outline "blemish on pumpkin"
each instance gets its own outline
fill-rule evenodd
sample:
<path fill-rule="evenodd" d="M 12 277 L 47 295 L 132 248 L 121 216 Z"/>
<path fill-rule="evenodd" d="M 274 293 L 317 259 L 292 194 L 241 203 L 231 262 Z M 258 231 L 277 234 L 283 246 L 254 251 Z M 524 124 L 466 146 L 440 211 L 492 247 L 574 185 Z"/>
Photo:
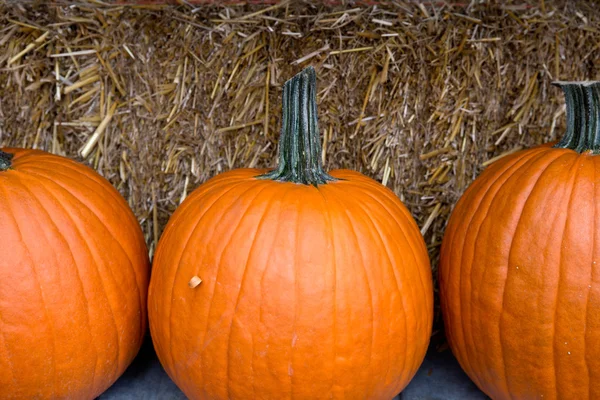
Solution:
<path fill-rule="evenodd" d="M 191 278 L 192 279 L 188 282 L 188 286 L 193 289 L 200 285 L 202 283 L 202 279 L 196 275 Z"/>

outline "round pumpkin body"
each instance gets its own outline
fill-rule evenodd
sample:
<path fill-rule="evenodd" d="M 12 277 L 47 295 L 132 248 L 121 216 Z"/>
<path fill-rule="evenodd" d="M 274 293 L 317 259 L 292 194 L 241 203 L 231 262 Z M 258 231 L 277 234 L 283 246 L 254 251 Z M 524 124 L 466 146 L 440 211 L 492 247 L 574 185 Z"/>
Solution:
<path fill-rule="evenodd" d="M 107 389 L 122 373 L 137 353 L 142 343 L 146 325 L 146 297 L 149 269 L 147 250 L 138 222 L 122 197 L 107 181 L 89 168 L 65 158 L 34 150 L 6 149 L 0 154 L 0 289 L 0 399 L 93 399 Z"/>
<path fill-rule="evenodd" d="M 580 154 L 572 150 L 542 146 L 503 158 L 488 168 L 468 189 L 457 205 L 450 219 L 441 250 L 439 277 L 441 300 L 446 332 L 451 348 L 463 368 L 475 383 L 493 399 L 595 399 L 600 397 L 600 157 L 587 153 Z"/>
<path fill-rule="evenodd" d="M 345 170 L 334 171 L 331 175 L 339 180 L 318 187 L 257 179 L 263 170 L 241 169 L 222 174 L 202 185 L 186 199 L 170 220 L 157 247 L 149 293 L 149 312 L 151 333 L 159 358 L 169 375 L 190 399 L 391 399 L 409 382 L 423 360 L 428 345 L 432 320 L 432 288 L 430 266 L 424 241 L 412 217 L 393 193 L 378 183 L 356 172 Z"/>

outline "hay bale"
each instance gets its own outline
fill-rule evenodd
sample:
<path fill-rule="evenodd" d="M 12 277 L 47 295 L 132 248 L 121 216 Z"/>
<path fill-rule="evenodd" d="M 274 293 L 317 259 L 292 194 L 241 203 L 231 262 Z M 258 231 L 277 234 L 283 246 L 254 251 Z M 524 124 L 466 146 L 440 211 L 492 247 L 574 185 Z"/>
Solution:
<path fill-rule="evenodd" d="M 318 73 L 320 126 L 323 133 L 326 167 L 355 169 L 382 182 L 400 196 L 422 227 L 435 268 L 439 246 L 449 212 L 466 187 L 490 161 L 517 150 L 557 138 L 564 126 L 564 109 L 561 91 L 550 86 L 552 80 L 598 78 L 598 8 L 584 2 L 527 2 L 491 4 L 433 2 L 418 4 L 398 3 L 375 6 L 333 6 L 288 1 L 270 6 L 195 6 L 183 1 L 181 6 L 138 6 L 104 5 L 96 2 L 68 4 L 8 4 L 0 5 L 0 145 L 40 148 L 86 162 L 111 181 L 127 199 L 141 222 L 152 253 L 165 222 L 186 195 L 207 179 L 223 171 L 240 167 L 271 167 L 275 166 L 282 83 L 306 65 L 313 64 Z"/>

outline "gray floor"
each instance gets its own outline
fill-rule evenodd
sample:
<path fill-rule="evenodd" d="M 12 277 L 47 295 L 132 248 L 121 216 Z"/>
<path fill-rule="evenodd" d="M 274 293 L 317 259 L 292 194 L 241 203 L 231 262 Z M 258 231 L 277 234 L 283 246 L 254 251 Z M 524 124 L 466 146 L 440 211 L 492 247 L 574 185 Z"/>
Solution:
<path fill-rule="evenodd" d="M 469 379 L 461 369 L 449 350 L 440 353 L 430 350 L 417 374 L 410 384 L 395 400 L 483 400 L 487 398 Z M 144 346 L 135 361 L 115 385 L 101 396 L 99 400 L 131 400 L 135 399 L 154 400 L 184 400 L 185 396 L 168 377 L 159 363 L 149 341 Z"/>

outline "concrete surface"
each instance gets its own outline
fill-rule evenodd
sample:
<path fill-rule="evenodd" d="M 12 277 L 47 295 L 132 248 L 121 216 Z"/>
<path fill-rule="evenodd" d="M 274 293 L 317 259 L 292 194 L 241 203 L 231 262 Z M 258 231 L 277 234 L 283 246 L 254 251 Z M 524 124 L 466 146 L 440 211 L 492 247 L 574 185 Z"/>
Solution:
<path fill-rule="evenodd" d="M 430 351 L 417 374 L 406 389 L 393 400 L 483 400 L 487 398 L 469 379 L 461 369 L 449 350 L 441 353 Z M 120 379 L 110 389 L 100 396 L 99 400 L 186 400 L 185 396 L 169 378 L 162 368 L 153 350 L 151 342 L 147 340 L 137 358 Z"/>

